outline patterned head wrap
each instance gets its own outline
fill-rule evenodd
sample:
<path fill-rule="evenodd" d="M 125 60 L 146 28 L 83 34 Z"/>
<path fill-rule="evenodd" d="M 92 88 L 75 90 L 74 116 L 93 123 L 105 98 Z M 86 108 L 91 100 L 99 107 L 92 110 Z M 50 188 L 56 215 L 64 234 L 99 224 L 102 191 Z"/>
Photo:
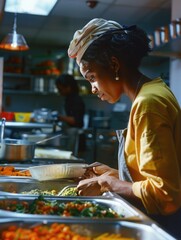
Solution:
<path fill-rule="evenodd" d="M 108 20 L 108 21 L 104 19 L 100 18 L 96 18 L 94 19 L 93 19 L 84 26 L 81 30 L 77 30 L 74 35 L 72 40 L 70 43 L 68 50 L 68 56 L 71 58 L 76 58 L 77 63 L 79 66 L 82 57 L 85 52 L 92 42 L 99 38 L 101 36 L 106 32 L 109 30 L 114 29 L 121 29 L 124 27 L 114 21 Z"/>

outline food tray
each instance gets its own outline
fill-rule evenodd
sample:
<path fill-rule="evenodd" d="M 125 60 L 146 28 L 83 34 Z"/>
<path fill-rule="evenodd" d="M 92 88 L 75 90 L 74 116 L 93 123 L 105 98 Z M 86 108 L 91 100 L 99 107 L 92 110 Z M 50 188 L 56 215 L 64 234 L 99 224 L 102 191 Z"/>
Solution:
<path fill-rule="evenodd" d="M 102 221 L 102 222 L 95 220 L 75 220 L 57 219 L 56 222 L 61 224 L 65 224 L 71 227 L 72 230 L 78 232 L 76 233 L 91 237 L 92 240 L 97 237 L 104 233 L 115 234 L 121 234 L 122 237 L 129 238 L 136 240 L 177 240 L 171 236 L 157 225 L 156 224 L 148 225 L 142 223 L 138 223 L 125 221 Z M 33 226 L 41 224 L 48 225 L 48 226 L 55 222 L 54 220 L 27 219 L 28 218 L 20 219 L 21 218 L 14 219 L 10 218 L 8 219 L 0 219 L 0 233 L 6 229 L 10 226 L 14 225 L 18 227 L 30 228 Z"/>
<path fill-rule="evenodd" d="M 20 163 L 5 163 L 1 164 L 0 162 L 0 166 L 7 167 L 8 166 L 12 166 L 16 168 L 17 169 L 26 169 L 32 166 L 32 164 L 29 164 L 31 163 L 27 164 L 22 163 L 24 164 Z M 33 164 L 34 165 L 37 166 L 37 164 Z"/>
<path fill-rule="evenodd" d="M 6 194 L 14 194 L 12 195 L 17 196 L 23 192 L 27 192 L 32 190 L 37 189 L 44 191 L 49 191 L 54 190 L 58 192 L 62 190 L 64 187 L 75 184 L 75 182 L 74 180 L 64 179 L 57 181 L 52 181 L 40 182 L 30 178 L 24 179 L 19 179 L 21 178 L 16 179 L 12 177 L 13 178 L 7 177 L 3 177 L 5 178 L 0 178 L 0 193 L 1 195 Z"/>
<path fill-rule="evenodd" d="M 38 171 L 32 170 L 33 171 L 31 172 L 35 174 L 34 175 L 32 174 L 31 173 L 30 169 L 33 167 L 37 167 L 42 169 L 48 169 L 48 172 L 54 165 L 57 166 L 65 166 L 63 165 L 70 166 L 83 166 L 86 164 L 84 163 L 79 163 L 74 161 L 73 163 L 68 163 L 50 164 L 14 164 L 0 164 L 0 166 L 5 167 L 10 167 L 10 166 L 15 168 L 15 170 L 22 171 L 29 170 L 31 175 L 33 176 L 22 176 L 4 175 L 0 175 L 0 180 L 5 177 L 5 178 L 16 179 L 22 179 L 20 178 L 27 179 L 31 179 L 40 180 L 42 179 L 46 181 L 51 180 L 56 180 L 56 178 L 54 178 L 51 176 L 45 177 L 46 175 L 44 177 L 44 173 L 47 174 L 48 174 L 47 171 L 42 172 L 43 170 L 38 172 Z M 73 170 L 69 172 L 73 174 L 76 173 L 76 171 L 73 172 Z M 77 176 L 78 174 L 79 176 L 80 171 L 77 171 Z M 55 172 L 57 172 L 57 168 L 55 168 Z M 70 176 L 69 178 L 72 178 L 70 174 Z M 32 177 L 35 175 L 36 177 Z M 82 171 L 84 170 L 82 169 L 81 169 Z M 48 167 L 51 166 L 50 168 Z M 33 172 L 35 171 L 35 173 Z M 69 177 L 65 177 L 67 178 Z M 59 179 L 61 179 L 60 177 Z M 47 165 L 47 168 L 46 167 Z M 53 175 L 53 172 L 52 173 Z"/>
<path fill-rule="evenodd" d="M 24 171 L 29 170 L 27 169 L 31 166 L 29 165 L 20 165 L 18 166 L 14 164 L 0 164 L 0 167 L 6 168 L 7 166 L 7 168 L 10 167 L 15 167 L 13 168 L 17 171 Z M 14 179 L 19 178 L 33 178 L 30 176 L 22 176 L 10 175 L 6 174 L 8 175 L 1 175 L 0 173 L 0 179 L 5 177 L 12 178 L 16 178 Z"/>
<path fill-rule="evenodd" d="M 111 193 L 107 193 L 107 195 L 105 196 L 95 197 L 87 197 L 81 196 L 77 197 L 54 197 L 44 196 L 44 199 L 52 201 L 56 201 L 59 203 L 65 203 L 79 200 L 82 201 L 87 201 L 98 204 L 103 205 L 110 208 L 120 215 L 124 215 L 124 217 L 120 217 L 120 219 L 132 221 L 145 221 L 150 222 L 150 219 L 143 214 L 138 210 L 124 200 L 120 197 Z M 52 219 L 68 218 L 66 217 L 59 216 L 53 215 L 47 215 L 30 214 L 13 212 L 6 210 L 1 210 L 0 212 L 0 216 L 3 217 L 22 217 L 22 218 L 26 217 L 37 218 L 41 219 L 42 218 L 44 219 L 46 215 L 46 220 L 47 219 Z M 22 203 L 20 202 L 25 201 L 29 203 L 32 203 L 38 197 L 32 196 L 25 196 L 27 195 L 20 196 L 4 195 L 6 196 L 0 195 L 0 201 L 4 200 L 3 201 L 4 205 L 8 205 L 14 200 L 18 203 Z M 70 218 L 77 218 L 75 217 L 67 217 Z"/>

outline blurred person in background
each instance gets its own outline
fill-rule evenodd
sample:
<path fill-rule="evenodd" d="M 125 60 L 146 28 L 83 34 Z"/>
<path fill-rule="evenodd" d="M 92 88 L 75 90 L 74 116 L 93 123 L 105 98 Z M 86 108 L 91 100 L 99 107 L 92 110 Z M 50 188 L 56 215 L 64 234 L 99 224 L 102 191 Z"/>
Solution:
<path fill-rule="evenodd" d="M 68 141 L 67 150 L 73 151 L 74 154 L 77 154 L 77 151 L 84 151 L 85 149 L 85 136 L 82 132 L 80 135 L 81 130 L 84 126 L 85 105 L 83 100 L 79 94 L 79 88 L 77 82 L 72 75 L 66 74 L 61 74 L 56 80 L 56 86 L 58 90 L 59 94 L 63 96 L 65 100 L 64 104 L 64 108 L 65 114 L 62 114 L 58 115 L 58 120 L 62 122 L 62 129 L 64 134 L 68 136 Z"/>
<path fill-rule="evenodd" d="M 103 192 L 110 191 L 115 192 L 139 208 L 149 216 L 154 219 L 165 229 L 173 235 L 181 239 L 181 145 L 181 110 L 176 98 L 164 81 L 159 77 L 152 79 L 144 74 L 139 69 L 143 58 L 151 51 L 150 44 L 150 40 L 144 30 L 135 25 L 131 26 L 124 26 L 114 21 L 97 18 L 87 23 L 82 29 L 76 31 L 70 44 L 68 51 L 69 57 L 76 58 L 77 63 L 83 76 L 91 85 L 92 89 L 92 93 L 97 95 L 102 101 L 106 101 L 112 104 L 116 103 L 120 98 L 122 94 L 126 94 L 132 102 L 127 129 L 118 129 L 117 134 L 119 142 L 118 159 L 118 169 L 114 169 L 102 164 L 101 166 L 93 167 L 91 172 L 87 173 L 84 179 L 79 182 L 77 188 L 80 195 L 89 196 L 93 196 L 102 195 Z"/>

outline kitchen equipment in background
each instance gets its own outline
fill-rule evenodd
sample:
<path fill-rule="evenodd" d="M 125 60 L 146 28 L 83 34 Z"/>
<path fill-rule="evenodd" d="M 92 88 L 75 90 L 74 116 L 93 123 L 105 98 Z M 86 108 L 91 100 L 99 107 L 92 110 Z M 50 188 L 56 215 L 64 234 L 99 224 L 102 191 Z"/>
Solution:
<path fill-rule="evenodd" d="M 40 144 L 53 139 L 58 137 L 62 135 L 63 134 L 55 134 L 57 135 L 47 137 L 47 138 L 37 141 L 36 144 Z"/>
<path fill-rule="evenodd" d="M 37 92 L 43 92 L 44 90 L 44 86 L 45 82 L 44 84 L 44 78 L 42 77 L 37 77 L 39 78 L 35 78 L 34 83 L 34 91 Z"/>
<path fill-rule="evenodd" d="M 12 161 L 19 161 L 30 160 L 34 158 L 35 144 L 32 143 L 24 140 L 14 139 L 3 139 L 2 141 L 1 139 L 0 150 L 0 159 Z"/>
<path fill-rule="evenodd" d="M 33 142 L 39 145 L 49 146 L 54 147 L 60 147 L 62 146 L 62 142 L 64 142 L 64 137 L 60 131 L 55 133 L 56 134 L 52 135 L 52 130 L 51 133 L 45 133 L 41 131 L 38 131 L 34 133 L 22 133 L 20 138 L 28 141 Z"/>
<path fill-rule="evenodd" d="M 110 117 L 93 117 L 92 122 L 93 128 L 110 128 L 110 119 L 111 121 Z"/>
<path fill-rule="evenodd" d="M 7 119 L 5 120 L 7 121 L 14 121 L 14 112 L 1 112 L 0 115 L 1 120 L 3 118 Z"/>
<path fill-rule="evenodd" d="M 105 113 L 103 111 L 99 111 L 89 110 L 89 127 L 92 127 L 92 132 L 93 148 L 93 158 L 95 162 L 97 159 L 97 143 L 96 138 L 98 129 L 109 129 L 110 127 L 110 122 L 111 118 L 109 116 L 105 116 Z"/>
<path fill-rule="evenodd" d="M 50 139 L 56 138 L 57 136 L 58 135 L 51 137 L 50 137 L 37 142 L 31 142 L 26 140 L 18 139 L 7 139 L 9 138 L 3 139 L 1 140 L 0 149 L 0 159 L 2 159 L 12 161 L 19 161 L 30 160 L 34 159 L 36 145 L 41 144 L 42 141 L 47 141 Z"/>
<path fill-rule="evenodd" d="M 0 159 L 2 159 L 12 161 L 31 160 L 33 159 L 35 154 L 35 151 L 36 143 L 37 145 L 41 143 L 55 138 L 60 136 L 62 134 L 58 134 L 53 136 L 47 137 L 47 138 L 37 142 L 31 142 L 26 140 L 18 139 L 14 139 L 6 138 L 4 139 L 5 124 L 5 120 L 4 118 L 2 119 L 1 132 L 0 153 Z"/>
<path fill-rule="evenodd" d="M 57 91 L 57 89 L 55 83 L 55 76 L 51 77 L 50 76 L 42 77 L 36 76 L 34 81 L 33 84 L 34 91 L 37 92 L 52 93 L 56 93 Z"/>
<path fill-rule="evenodd" d="M 175 39 L 176 38 L 180 36 L 181 36 L 181 19 L 177 19 L 173 20 L 169 25 L 170 29 L 170 34 L 171 38 Z"/>
<path fill-rule="evenodd" d="M 30 133 L 22 133 L 21 136 L 22 139 L 28 141 L 33 142 L 37 142 L 42 140 L 46 138 L 47 136 L 47 134 L 43 133 L 34 133 L 36 134 Z"/>
<path fill-rule="evenodd" d="M 105 115 L 104 111 L 101 111 L 89 110 L 89 122 L 88 127 L 99 128 L 109 128 L 110 121 L 110 117 L 109 116 L 105 116 Z"/>
<path fill-rule="evenodd" d="M 5 50 L 14 51 L 25 51 L 29 49 L 29 48 L 23 35 L 17 33 L 17 14 L 15 11 L 14 16 L 14 20 L 12 32 L 7 34 L 4 38 L 0 44 L 0 48 Z"/>
<path fill-rule="evenodd" d="M 14 112 L 15 117 L 15 121 L 18 122 L 30 122 L 31 120 L 32 113 L 30 112 Z"/>
<path fill-rule="evenodd" d="M 72 157 L 72 152 L 70 151 L 62 150 L 51 148 L 45 148 L 47 149 L 41 148 L 36 148 L 35 151 L 35 160 L 36 158 L 53 159 L 71 159 Z"/>
<path fill-rule="evenodd" d="M 4 118 L 2 118 L 1 131 L 1 133 L 0 138 L 1 136 L 0 141 L 2 142 L 4 138 L 5 126 L 6 119 Z"/>
<path fill-rule="evenodd" d="M 33 114 L 33 118 L 35 122 L 37 122 L 41 123 L 50 122 L 52 119 L 51 110 L 46 108 L 42 108 L 34 110 Z"/>

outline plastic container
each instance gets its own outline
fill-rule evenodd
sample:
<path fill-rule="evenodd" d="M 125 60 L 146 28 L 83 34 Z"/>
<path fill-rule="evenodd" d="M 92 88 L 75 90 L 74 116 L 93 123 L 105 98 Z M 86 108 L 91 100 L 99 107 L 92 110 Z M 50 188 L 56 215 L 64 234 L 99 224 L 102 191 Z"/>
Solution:
<path fill-rule="evenodd" d="M 14 116 L 15 118 L 14 113 L 15 112 L 1 112 L 0 115 L 1 120 L 3 118 L 7 119 L 5 120 L 7 121 L 14 121 Z"/>
<path fill-rule="evenodd" d="M 15 121 L 18 122 L 30 122 L 31 118 L 31 114 L 33 113 L 29 112 L 16 112 L 14 113 L 15 117 Z"/>
<path fill-rule="evenodd" d="M 29 170 L 33 178 L 40 181 L 52 180 L 56 179 L 69 178 L 76 178 L 80 177 L 84 174 L 86 170 L 87 169 L 83 168 L 87 166 L 87 164 L 81 164 L 73 163 L 71 164 L 57 164 L 45 165 L 30 167 Z"/>

